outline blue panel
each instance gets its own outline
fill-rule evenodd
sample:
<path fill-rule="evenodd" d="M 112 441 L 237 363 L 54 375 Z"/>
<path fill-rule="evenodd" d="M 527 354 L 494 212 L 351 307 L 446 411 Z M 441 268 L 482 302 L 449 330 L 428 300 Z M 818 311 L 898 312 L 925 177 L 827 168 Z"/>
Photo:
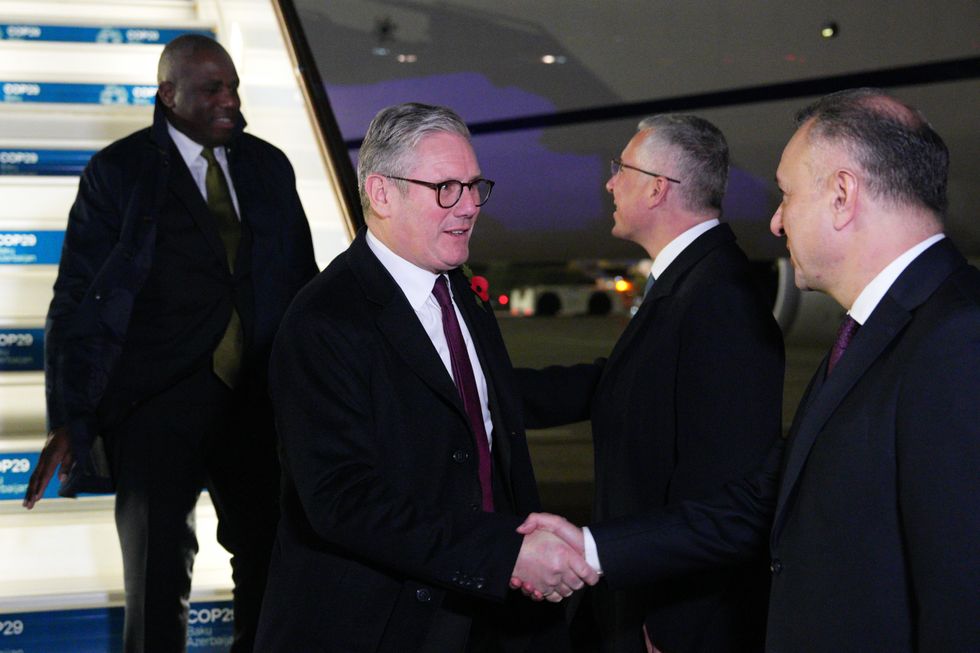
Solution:
<path fill-rule="evenodd" d="M 64 239 L 64 231 L 58 230 L 41 230 L 37 231 L 0 231 L 0 265 L 54 265 L 58 264 Z"/>
<path fill-rule="evenodd" d="M 43 344 L 44 332 L 41 328 L 29 329 L 8 328 L 0 330 L 0 371 L 36 371 L 43 370 Z"/>
<path fill-rule="evenodd" d="M 214 38 L 214 33 L 209 30 L 188 30 L 147 26 L 141 27 L 93 27 L 69 25 L 52 25 L 13 23 L 0 23 L 0 39 L 28 41 L 132 44 L 164 44 L 185 33 L 199 34 Z"/>
<path fill-rule="evenodd" d="M 157 86 L 149 85 L 65 83 L 57 83 L 22 81 L 0 81 L 0 102 L 9 103 L 65 103 L 119 105 L 153 105 Z"/>
<path fill-rule="evenodd" d="M 21 501 L 24 497 L 31 474 L 36 467 L 41 453 L 33 450 L 33 452 L 8 452 L 0 454 L 0 501 Z M 52 499 L 59 498 L 58 491 L 60 485 L 55 474 L 42 495 L 42 499 Z M 103 495 L 111 493 L 86 493 L 93 495 Z M 0 653 L 4 653 L 2 646 L 2 639 L 0 639 Z"/>
<path fill-rule="evenodd" d="M 95 154 L 95 150 L 55 150 L 18 148 L 19 149 L 0 149 L 0 175 L 23 175 L 76 176 L 80 175 L 91 156 Z"/>
<path fill-rule="evenodd" d="M 0 454 L 0 501 L 21 501 L 25 494 L 30 476 L 37 464 L 39 457 L 39 452 L 9 452 Z M 58 498 L 59 483 L 56 475 L 46 488 L 42 498 L 47 499 Z M 2 651 L 2 639 L 0 639 L 0 651 Z"/>
<path fill-rule="evenodd" d="M 0 652 L 15 651 L 22 653 L 115 653 L 122 650 L 123 609 L 119 607 L 21 613 L 0 615 Z M 233 636 L 233 615 L 231 602 L 206 602 L 191 604 L 188 631 L 187 649 L 189 653 L 225 653 L 231 645 Z"/>

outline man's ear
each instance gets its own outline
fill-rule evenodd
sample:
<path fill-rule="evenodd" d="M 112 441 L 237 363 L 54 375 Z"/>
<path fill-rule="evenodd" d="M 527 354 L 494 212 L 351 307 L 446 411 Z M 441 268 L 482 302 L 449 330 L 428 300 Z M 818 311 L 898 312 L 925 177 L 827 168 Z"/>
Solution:
<path fill-rule="evenodd" d="M 653 208 L 663 203 L 666 199 L 669 187 L 671 182 L 662 177 L 652 177 L 648 189 L 646 196 L 647 204 L 648 209 Z"/>
<path fill-rule="evenodd" d="M 372 212 L 380 218 L 385 218 L 389 216 L 391 212 L 391 202 L 389 201 L 388 190 L 385 177 L 378 174 L 369 174 L 365 180 L 365 191 L 371 206 Z"/>
<path fill-rule="evenodd" d="M 158 87 L 158 96 L 163 103 L 168 109 L 173 107 L 173 100 L 175 92 L 175 85 L 169 81 L 162 81 Z"/>
<path fill-rule="evenodd" d="M 852 171 L 845 169 L 839 169 L 832 174 L 830 179 L 833 220 L 834 229 L 840 231 L 854 220 L 858 203 L 858 197 L 860 186 L 858 178 Z"/>

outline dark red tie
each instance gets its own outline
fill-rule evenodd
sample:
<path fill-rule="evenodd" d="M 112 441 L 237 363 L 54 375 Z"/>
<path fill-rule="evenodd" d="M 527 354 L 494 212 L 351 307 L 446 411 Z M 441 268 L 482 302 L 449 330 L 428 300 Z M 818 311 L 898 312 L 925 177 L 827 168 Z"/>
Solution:
<path fill-rule="evenodd" d="M 839 328 L 836 339 L 831 351 L 828 361 L 827 372 L 828 377 L 833 369 L 839 361 L 854 335 L 860 326 L 850 315 L 846 315 Z"/>
<path fill-rule="evenodd" d="M 451 300 L 446 277 L 440 274 L 432 290 L 441 308 L 443 329 L 449 348 L 453 377 L 462 401 L 474 435 L 478 462 L 478 472 L 482 495 L 482 509 L 487 512 L 494 511 L 491 475 L 491 455 L 483 417 L 482 409 L 473 371 L 456 313 Z"/>

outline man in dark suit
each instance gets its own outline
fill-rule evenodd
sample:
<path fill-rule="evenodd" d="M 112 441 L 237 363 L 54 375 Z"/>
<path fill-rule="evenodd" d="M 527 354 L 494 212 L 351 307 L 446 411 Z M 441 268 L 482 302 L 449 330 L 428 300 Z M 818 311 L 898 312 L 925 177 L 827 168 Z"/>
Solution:
<path fill-rule="evenodd" d="M 612 175 L 606 185 L 615 202 L 613 234 L 641 245 L 653 260 L 651 279 L 641 306 L 601 368 L 601 376 L 590 402 L 595 459 L 595 496 L 593 516 L 597 522 L 709 496 L 760 465 L 775 433 L 780 431 L 784 359 L 781 332 L 755 283 L 747 260 L 728 225 L 719 222 L 729 169 L 728 145 L 722 133 L 708 121 L 693 115 L 663 114 L 644 119 L 620 156 L 612 161 Z M 667 653 L 759 651 L 763 648 L 767 576 L 762 558 L 754 564 L 619 592 L 600 582 L 593 593 L 603 652 L 642 653 L 649 648 Z M 540 374 L 520 369 L 521 378 L 569 376 L 582 373 L 582 368 L 548 369 Z M 554 392 L 538 398 L 537 415 L 554 403 Z"/>
<path fill-rule="evenodd" d="M 159 86 L 153 125 L 114 143 L 95 155 L 84 172 L 70 217 L 46 333 L 46 376 L 50 435 L 29 485 L 24 504 L 32 508 L 60 463 L 63 495 L 96 489 L 116 491 L 115 515 L 123 556 L 126 594 L 125 651 L 184 651 L 192 567 L 197 547 L 193 517 L 199 491 L 206 485 L 219 518 L 218 541 L 233 554 L 235 651 L 251 651 L 278 515 L 278 473 L 266 368 L 273 337 L 290 298 L 317 272 L 309 228 L 295 188 L 294 172 L 284 154 L 266 142 L 242 132 L 237 72 L 229 56 L 217 42 L 203 36 L 185 35 L 166 45 L 158 69 Z"/>
<path fill-rule="evenodd" d="M 481 207 L 489 198 L 493 182 L 483 179 L 464 123 L 450 109 L 407 103 L 382 110 L 371 123 L 359 153 L 358 178 L 367 227 L 292 303 L 276 339 L 270 372 L 284 480 L 282 513 L 257 643 L 262 651 L 428 652 L 566 650 L 568 642 L 559 605 L 535 605 L 507 587 L 514 571 L 537 577 L 555 602 L 596 577 L 580 555 L 550 533 L 544 538 L 519 536 L 515 531 L 525 515 L 539 506 L 511 364 L 490 306 L 473 291 L 461 267 L 468 257 L 468 243 Z"/>
<path fill-rule="evenodd" d="M 799 287 L 828 293 L 849 311 L 833 349 L 819 368 L 802 401 L 786 443 L 778 440 L 762 470 L 709 501 L 684 503 L 679 509 L 593 525 L 588 536 L 557 517 L 539 517 L 529 523 L 554 530 L 588 549 L 611 585 L 646 583 L 675 573 L 729 564 L 770 547 L 772 579 L 766 650 L 775 653 L 806 651 L 972 652 L 980 649 L 980 571 L 980 490 L 980 271 L 968 264 L 943 234 L 948 160 L 946 145 L 918 111 L 875 89 L 861 89 L 829 95 L 798 114 L 799 129 L 786 146 L 776 176 L 784 199 L 772 219 L 772 233 L 786 236 Z"/>

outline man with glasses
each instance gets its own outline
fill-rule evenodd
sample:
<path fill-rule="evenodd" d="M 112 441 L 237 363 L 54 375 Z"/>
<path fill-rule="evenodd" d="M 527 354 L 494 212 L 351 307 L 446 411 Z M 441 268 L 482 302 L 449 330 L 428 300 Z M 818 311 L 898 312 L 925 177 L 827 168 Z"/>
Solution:
<path fill-rule="evenodd" d="M 725 136 L 713 125 L 697 116 L 666 114 L 645 118 L 621 155 L 613 160 L 607 187 L 615 203 L 613 234 L 641 245 L 653 260 L 652 275 L 643 302 L 602 368 L 591 402 L 595 465 L 594 520 L 601 521 L 711 495 L 729 480 L 737 479 L 760 463 L 773 437 L 780 432 L 784 356 L 781 334 L 754 281 L 750 266 L 728 225 L 718 222 L 728 177 L 729 157 Z M 762 562 L 742 568 L 660 583 L 632 591 L 612 591 L 602 582 L 593 593 L 603 652 L 636 653 L 650 649 L 669 653 L 760 651 L 764 632 L 766 572 Z M 569 381 L 577 368 L 558 368 L 539 373 L 521 370 L 521 378 L 542 386 L 540 376 Z M 533 388 L 525 388 L 530 416 L 543 414 L 553 396 L 534 397 Z M 549 425 L 528 420 L 531 427 Z"/>
<path fill-rule="evenodd" d="M 835 343 L 809 383 L 786 441 L 777 438 L 764 467 L 709 499 L 590 526 L 588 554 L 612 585 L 621 586 L 728 565 L 765 553 L 772 559 L 766 652 L 837 651 L 907 653 L 976 653 L 980 648 L 980 563 L 977 546 L 980 529 L 980 401 L 980 271 L 966 261 L 944 232 L 949 155 L 946 145 L 921 112 L 878 89 L 841 90 L 818 100 L 796 114 L 797 129 L 784 149 L 775 175 L 782 199 L 769 225 L 774 235 L 786 238 L 799 289 L 825 292 L 847 310 Z M 557 531 L 584 549 L 585 532 L 554 516 L 534 516 L 532 524 Z"/>
<path fill-rule="evenodd" d="M 357 179 L 367 223 L 349 248 L 301 292 L 286 315 L 275 344 L 270 382 L 282 448 L 283 510 L 257 645 L 261 651 L 421 651 L 430 652 L 567 650 L 569 643 L 559 605 L 533 603 L 507 587 L 511 575 L 527 573 L 542 583 L 555 603 L 597 577 L 578 552 L 544 531 L 524 538 L 515 532 L 523 516 L 539 507 L 512 369 L 490 306 L 478 297 L 461 270 L 480 208 L 490 197 L 493 182 L 483 178 L 463 121 L 448 108 L 406 103 L 383 110 L 372 121 L 360 151 Z"/>

